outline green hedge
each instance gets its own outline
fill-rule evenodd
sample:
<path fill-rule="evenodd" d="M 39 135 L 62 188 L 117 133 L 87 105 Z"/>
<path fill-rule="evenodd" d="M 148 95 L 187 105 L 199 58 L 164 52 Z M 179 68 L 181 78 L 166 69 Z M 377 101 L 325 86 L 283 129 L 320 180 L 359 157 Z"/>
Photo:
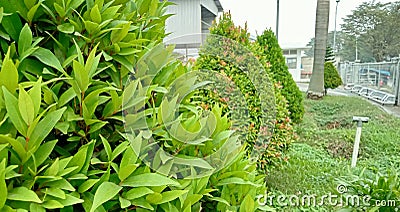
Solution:
<path fill-rule="evenodd" d="M 232 43 L 242 47 L 234 55 L 240 58 L 244 58 L 246 54 L 240 51 L 246 52 L 245 49 L 251 53 L 252 57 L 257 58 L 257 64 L 261 67 L 254 67 L 250 70 L 262 69 L 263 74 L 266 78 L 265 85 L 270 84 L 270 87 L 266 86 L 263 91 L 268 93 L 272 96 L 272 100 L 259 98 L 259 94 L 250 79 L 245 65 L 241 66 L 234 60 L 227 60 L 231 55 L 212 55 L 213 50 L 204 47 L 200 52 L 200 56 L 196 62 L 196 68 L 199 69 L 213 70 L 225 75 L 235 83 L 246 100 L 250 116 L 250 126 L 244 129 L 248 135 L 245 140 L 249 145 L 249 150 L 260 149 L 257 163 L 259 170 L 266 172 L 271 166 L 275 166 L 287 160 L 285 152 L 290 144 L 295 140 L 295 134 L 293 129 L 289 111 L 290 105 L 281 93 L 283 87 L 278 83 L 274 84 L 272 69 L 270 65 L 270 56 L 265 54 L 262 47 L 256 43 L 250 42 L 249 35 L 246 28 L 236 27 L 232 20 L 230 13 L 224 13 L 218 22 L 213 24 L 210 29 L 211 35 L 207 41 L 211 43 L 215 42 L 214 48 L 219 48 L 218 45 L 224 48 Z M 262 112 L 259 108 L 261 101 L 273 102 L 274 112 L 274 116 L 267 125 L 271 134 L 259 143 L 257 141 L 261 132 L 260 129 L 267 123 L 263 123 Z M 230 115 L 236 112 L 235 110 L 229 110 L 226 102 L 221 102 L 220 97 L 211 92 L 204 92 L 202 101 L 208 104 L 212 102 L 218 102 L 224 106 L 224 112 Z M 229 39 L 224 41 L 218 37 L 223 36 Z M 245 64 L 251 64 L 250 61 Z"/>
<path fill-rule="evenodd" d="M 327 89 L 334 89 L 338 87 L 343 84 L 342 81 L 342 80 L 338 72 L 338 71 L 332 62 L 325 62 L 324 69 L 324 80 L 325 96 L 327 92 Z"/>
<path fill-rule="evenodd" d="M 291 119 L 296 123 L 300 122 L 304 114 L 303 98 L 301 93 L 298 87 L 294 81 L 292 76 L 288 70 L 284 56 L 276 38 L 272 30 L 269 29 L 264 31 L 261 35 L 257 36 L 257 40 L 258 45 L 262 47 L 261 50 L 261 55 L 265 56 L 266 59 L 270 68 L 271 77 L 274 81 L 282 86 L 281 92 L 283 96 L 287 99 L 289 107 L 290 115 Z"/>

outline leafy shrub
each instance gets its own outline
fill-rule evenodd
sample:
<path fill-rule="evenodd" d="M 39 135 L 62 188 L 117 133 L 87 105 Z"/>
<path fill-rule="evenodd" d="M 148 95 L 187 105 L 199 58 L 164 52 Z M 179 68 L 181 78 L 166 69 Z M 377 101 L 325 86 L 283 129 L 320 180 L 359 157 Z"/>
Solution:
<path fill-rule="evenodd" d="M 260 157 L 258 165 L 261 170 L 268 171 L 272 167 L 276 167 L 280 165 L 284 162 L 288 161 L 288 157 L 286 153 L 291 143 L 297 140 L 297 136 L 294 131 L 291 120 L 289 116 L 289 113 L 286 98 L 278 91 L 282 88 L 278 85 L 280 84 L 275 84 L 275 90 L 276 112 L 276 120 L 274 124 L 274 132 L 267 145 L 264 153 Z"/>
<path fill-rule="evenodd" d="M 264 55 L 267 62 L 270 68 L 271 77 L 274 81 L 282 86 L 281 92 L 283 96 L 287 99 L 290 113 L 290 118 L 296 123 L 300 122 L 302 118 L 304 113 L 303 98 L 301 93 L 288 70 L 282 51 L 275 36 L 271 29 L 264 31 L 262 35 L 257 36 L 257 40 L 256 41 L 260 47 L 260 55 Z"/>
<path fill-rule="evenodd" d="M 210 36 L 207 40 L 207 45 L 200 50 L 200 57 L 197 59 L 195 68 L 201 70 L 213 70 L 227 76 L 239 88 L 241 95 L 235 97 L 234 101 L 240 101 L 239 98 L 243 96 L 246 102 L 250 120 L 248 125 L 237 129 L 247 135 L 245 139 L 247 144 L 248 150 L 252 150 L 259 136 L 259 131 L 261 127 L 269 124 L 267 120 L 273 120 L 272 114 L 274 110 L 264 111 L 263 105 L 267 105 L 273 108 L 274 98 L 270 98 L 273 94 L 272 82 L 271 84 L 266 76 L 265 81 L 259 83 L 262 87 L 256 88 L 254 84 L 254 79 L 257 74 L 254 70 L 262 69 L 261 65 L 250 50 L 249 34 L 246 28 L 236 27 L 233 22 L 229 13 L 224 13 L 218 23 L 214 23 L 210 29 L 210 33 L 215 36 Z M 205 94 L 206 98 L 202 101 L 209 102 L 219 102 L 224 105 L 228 103 L 220 101 L 220 97 L 209 92 Z M 239 110 L 229 110 L 230 117 Z M 263 94 L 257 93 L 257 89 L 262 90 Z M 228 108 L 225 105 L 225 112 L 228 112 Z M 260 95 L 263 95 L 264 98 L 260 98 Z M 258 78 L 258 81 L 263 80 Z M 267 141 L 260 141 L 263 143 Z"/>
<path fill-rule="evenodd" d="M 213 192 L 214 198 L 210 198 L 217 201 L 212 204 L 207 204 L 213 206 L 205 209 L 207 211 L 214 211 L 215 207 L 219 211 L 256 211 L 260 206 L 257 200 L 257 196 L 264 193 L 266 188 L 265 185 L 265 175 L 260 175 L 257 171 L 257 165 L 248 159 L 245 159 L 245 155 L 242 152 L 232 164 L 232 165 L 211 176 L 210 179 L 210 187 L 218 191 Z"/>
<path fill-rule="evenodd" d="M 278 165 L 280 161 L 288 160 L 284 153 L 287 149 L 290 143 L 295 140 L 295 136 L 288 110 L 288 103 L 282 95 L 280 91 L 282 87 L 276 83 L 275 87 L 268 88 L 273 90 L 274 97 L 273 101 L 276 107 L 273 121 L 269 126 L 274 130 L 268 141 L 265 141 L 255 148 L 262 148 L 257 165 L 260 170 L 266 171 L 269 167 Z M 196 68 L 201 69 L 215 70 L 228 76 L 239 88 L 241 93 L 245 96 L 247 104 L 250 110 L 250 122 L 252 123 L 249 127 L 250 136 L 248 136 L 246 141 L 252 147 L 255 143 L 262 121 L 260 111 L 256 109 L 260 107 L 260 100 L 252 83 L 246 75 L 243 66 L 238 66 L 227 60 L 211 54 L 212 50 L 204 48 L 200 53 L 200 58 L 198 59 Z M 273 81 L 269 76 L 271 73 L 269 63 L 258 45 L 250 43 L 248 34 L 246 28 L 236 27 L 233 22 L 229 13 L 225 13 L 220 19 L 218 23 L 214 23 L 213 27 L 210 29 L 211 33 L 222 36 L 225 36 L 237 42 L 241 45 L 250 50 L 258 59 L 259 66 L 266 71 L 268 80 L 272 83 Z M 213 102 L 218 102 L 225 106 L 224 112 L 231 114 L 236 112 L 228 109 L 225 102 L 221 102 L 220 97 L 210 92 L 204 92 L 202 101 L 209 105 Z M 244 50 L 238 48 L 238 51 L 234 51 L 239 57 L 244 58 L 245 53 L 236 53 Z M 211 36 L 208 40 L 209 43 L 215 42 L 211 39 L 220 40 Z M 229 42 L 222 46 L 230 46 Z M 221 45 L 220 41 L 215 45 Z M 245 64 L 251 64 L 250 62 Z"/>
<path fill-rule="evenodd" d="M 282 85 L 278 82 L 274 82 L 274 89 L 276 109 L 274 128 L 274 132 L 266 148 L 265 153 L 261 157 L 261 159 L 258 164 L 262 170 L 268 170 L 269 167 L 277 166 L 283 162 L 288 160 L 288 158 L 285 154 L 289 147 L 289 145 L 297 139 L 297 137 L 294 131 L 292 120 L 291 121 L 288 102 L 282 93 Z M 263 48 L 256 41 L 252 46 L 255 55 L 256 55 L 263 66 L 268 76 L 272 76 L 271 67 L 269 60 L 269 56 L 264 53 Z M 271 81 L 275 81 L 272 78 Z"/>
<path fill-rule="evenodd" d="M 334 89 L 343 84 L 340 76 L 337 69 L 336 68 L 333 64 L 332 62 L 327 62 L 325 63 L 324 74 L 324 80 L 325 96 L 327 92 L 327 89 Z"/>
<path fill-rule="evenodd" d="M 201 211 L 202 204 L 223 202 L 230 206 L 237 206 L 237 201 L 221 196 L 215 189 L 223 188 L 208 183 L 210 177 L 195 179 L 176 179 L 178 174 L 194 173 L 201 168 L 210 169 L 202 158 L 215 152 L 217 147 L 231 154 L 220 164 L 234 173 L 245 170 L 254 177 L 254 168 L 244 168 L 235 164 L 249 164 L 249 160 L 243 159 L 244 149 L 233 149 L 237 138 L 230 135 L 231 122 L 222 112 L 218 105 L 213 105 L 211 112 L 215 118 L 211 122 L 203 116 L 189 94 L 183 98 L 197 82 L 187 74 L 190 70 L 171 57 L 172 47 L 164 48 L 161 42 L 165 35 L 164 22 L 170 16 L 163 14 L 169 3 L 156 0 L 88 1 L 79 0 L 27 1 L 12 3 L 0 0 L 0 54 L 2 61 L 0 72 L 0 209 L 7 211 L 19 210 L 32 211 L 59 210 L 64 211 L 115 211 L 128 210 L 143 211 L 147 210 L 168 211 Z M 216 126 L 216 131 L 190 145 L 179 141 L 179 132 L 168 130 L 171 123 L 176 123 L 178 119 L 169 120 L 176 108 L 181 114 L 179 122 L 185 131 L 197 132 L 200 126 Z M 154 138 L 160 149 L 176 157 L 166 157 L 159 151 L 154 151 L 154 159 L 150 165 L 142 153 L 149 152 L 147 148 L 154 144 L 150 138 Z M 175 83 L 181 89 L 170 94 L 180 97 L 182 101 L 179 106 L 166 95 L 167 88 Z M 193 169 L 171 170 L 178 167 L 179 158 L 198 157 L 186 166 Z M 249 188 L 250 194 L 242 208 L 258 207 L 250 199 L 258 186 Z M 233 186 L 228 174 L 222 176 L 217 172 L 212 176 L 218 176 L 218 182 L 223 181 L 225 186 Z M 242 174 L 239 179 L 260 183 L 262 175 L 251 178 Z M 190 80 L 177 80 L 188 75 Z M 155 173 L 150 166 L 160 172 Z"/>
<path fill-rule="evenodd" d="M 368 211 L 397 211 L 400 200 L 400 181 L 398 172 L 394 170 L 387 171 L 386 173 L 372 172 L 364 168 L 359 174 L 352 174 L 348 176 L 338 179 L 341 184 L 342 185 L 346 186 L 346 192 L 343 197 L 348 207 L 347 209 L 351 208 L 359 210 Z M 360 200 L 352 202 L 347 200 L 353 200 L 347 197 L 358 196 Z M 347 210 L 342 209 L 343 212 Z M 346 211 L 352 211 L 351 209 Z"/>

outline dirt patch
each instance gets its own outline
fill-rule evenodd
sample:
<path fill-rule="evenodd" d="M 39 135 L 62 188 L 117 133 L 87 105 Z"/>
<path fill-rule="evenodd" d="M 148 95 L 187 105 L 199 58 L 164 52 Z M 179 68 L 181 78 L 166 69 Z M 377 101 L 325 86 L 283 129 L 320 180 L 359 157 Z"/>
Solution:
<path fill-rule="evenodd" d="M 326 147 L 328 152 L 334 157 L 350 159 L 352 155 L 353 148 L 353 144 L 345 141 L 333 141 L 335 142 L 328 143 Z M 361 154 L 361 152 L 358 153 Z"/>

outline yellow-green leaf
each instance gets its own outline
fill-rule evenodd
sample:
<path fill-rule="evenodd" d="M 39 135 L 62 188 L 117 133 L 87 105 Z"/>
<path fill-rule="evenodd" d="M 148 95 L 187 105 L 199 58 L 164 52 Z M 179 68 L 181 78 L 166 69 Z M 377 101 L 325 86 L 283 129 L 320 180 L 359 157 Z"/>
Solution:
<path fill-rule="evenodd" d="M 25 5 L 28 9 L 31 8 L 36 4 L 37 0 L 24 0 L 24 3 Z"/>
<path fill-rule="evenodd" d="M 56 69 L 64 74 L 65 76 L 69 76 L 64 70 L 60 62 L 54 54 L 48 49 L 43 48 L 39 48 L 31 55 L 37 58 L 37 59 L 46 65 L 47 65 Z"/>
<path fill-rule="evenodd" d="M 18 52 L 20 56 L 28 49 L 31 47 L 32 41 L 32 32 L 28 24 L 25 24 L 25 25 L 22 29 L 20 33 L 19 39 L 18 42 Z"/>
<path fill-rule="evenodd" d="M 100 179 L 91 179 L 87 180 L 80 185 L 78 189 L 78 192 L 81 193 L 82 193 L 88 190 L 96 184 Z"/>
<path fill-rule="evenodd" d="M 52 130 L 61 117 L 66 109 L 66 107 L 57 110 L 49 113 L 37 124 L 36 128 L 32 133 L 29 144 L 29 148 L 38 147 L 40 144 Z"/>
<path fill-rule="evenodd" d="M 95 193 L 92 206 L 91 207 L 90 212 L 94 212 L 99 206 L 111 199 L 116 195 L 118 194 L 118 192 L 123 188 L 111 182 L 103 182 L 98 188 Z"/>
<path fill-rule="evenodd" d="M 18 72 L 16 67 L 13 62 L 10 58 L 10 46 L 8 50 L 8 51 L 3 61 L 3 62 L 0 73 L 0 86 L 4 86 L 3 85 L 8 89 L 8 91 L 12 93 L 12 94 L 15 93 L 16 89 L 18 86 Z"/>
<path fill-rule="evenodd" d="M 3 208 L 5 204 L 7 197 L 8 193 L 7 186 L 5 181 L 5 177 L 6 159 L 3 159 L 0 164 L 0 208 Z"/>
<path fill-rule="evenodd" d="M 10 119 L 16 129 L 24 136 L 28 135 L 27 134 L 27 126 L 22 118 L 22 117 L 18 109 L 18 102 L 17 98 L 6 89 L 6 87 L 3 87 L 2 89 L 3 91 L 6 108 L 7 111 Z"/>
<path fill-rule="evenodd" d="M 29 22 L 31 23 L 35 15 L 37 10 L 41 4 L 41 2 L 38 3 L 31 8 L 29 10 L 27 14 L 28 23 Z"/>
<path fill-rule="evenodd" d="M 39 112 L 39 111 L 41 103 L 41 83 L 42 79 L 40 76 L 38 80 L 34 85 L 31 89 L 30 89 L 28 93 L 32 100 L 33 104 L 34 111 L 35 117 Z"/>
<path fill-rule="evenodd" d="M 22 201 L 27 202 L 31 202 L 42 203 L 42 202 L 34 191 L 27 189 L 29 188 L 23 187 L 19 187 L 12 189 L 8 194 L 7 199 L 12 200 Z"/>
<path fill-rule="evenodd" d="M 87 89 L 89 85 L 89 78 L 88 74 L 85 69 L 85 68 L 82 64 L 75 60 L 73 62 L 73 66 L 74 76 L 77 83 L 82 94 L 83 93 L 87 90 Z"/>
<path fill-rule="evenodd" d="M 58 24 L 57 29 L 62 32 L 68 34 L 72 34 L 74 31 L 75 30 L 74 25 L 73 25 L 69 23 L 65 23 L 61 25 L 59 25 Z"/>
<path fill-rule="evenodd" d="M 59 15 L 60 17 L 64 17 L 66 13 L 63 7 L 56 3 L 54 3 L 54 7 L 56 11 Z"/>
<path fill-rule="evenodd" d="M 19 91 L 18 105 L 20 113 L 23 119 L 28 126 L 30 126 L 32 123 L 35 117 L 34 105 L 32 100 L 29 94 L 20 86 Z"/>
<path fill-rule="evenodd" d="M 173 186 L 177 186 L 181 185 L 177 182 L 165 176 L 155 173 L 145 173 L 143 174 L 135 175 L 127 178 L 122 185 L 125 186 L 132 187 L 151 186 L 167 186 L 169 185 Z"/>
<path fill-rule="evenodd" d="M 255 209 L 255 202 L 253 198 L 248 194 L 247 194 L 240 206 L 240 212 L 253 212 Z"/>
<path fill-rule="evenodd" d="M 95 22 L 99 24 L 100 24 L 102 20 L 101 16 L 100 11 L 97 4 L 95 5 L 94 6 L 91 10 L 90 15 L 90 16 L 93 22 Z"/>

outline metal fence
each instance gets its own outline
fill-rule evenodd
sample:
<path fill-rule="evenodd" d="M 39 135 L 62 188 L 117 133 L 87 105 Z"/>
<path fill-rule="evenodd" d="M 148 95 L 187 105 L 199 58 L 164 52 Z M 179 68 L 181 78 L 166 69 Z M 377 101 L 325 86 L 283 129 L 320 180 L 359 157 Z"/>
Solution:
<path fill-rule="evenodd" d="M 400 92 L 400 60 L 396 60 L 396 61 L 376 63 L 358 63 L 348 62 L 340 63 L 338 67 L 341 77 L 345 86 L 352 86 L 356 85 L 371 89 L 372 90 L 386 93 L 395 96 L 395 104 L 400 106 L 400 100 L 399 96 Z"/>

